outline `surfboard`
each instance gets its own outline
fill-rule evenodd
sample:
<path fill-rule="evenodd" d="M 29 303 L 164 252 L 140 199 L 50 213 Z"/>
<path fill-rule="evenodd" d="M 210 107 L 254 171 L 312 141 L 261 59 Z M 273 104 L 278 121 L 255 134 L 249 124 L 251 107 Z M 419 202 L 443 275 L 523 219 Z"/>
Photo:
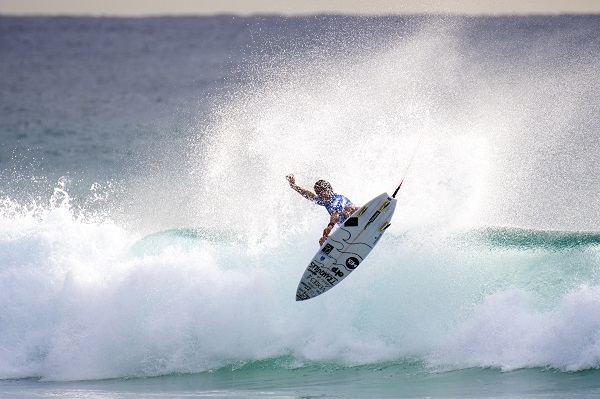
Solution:
<path fill-rule="evenodd" d="M 296 301 L 301 301 L 316 297 L 337 285 L 360 265 L 375 246 L 391 223 L 391 219 L 395 210 L 397 200 L 386 193 L 382 193 L 360 208 L 332 233 L 319 249 L 307 267 L 298 285 L 296 296 Z"/>

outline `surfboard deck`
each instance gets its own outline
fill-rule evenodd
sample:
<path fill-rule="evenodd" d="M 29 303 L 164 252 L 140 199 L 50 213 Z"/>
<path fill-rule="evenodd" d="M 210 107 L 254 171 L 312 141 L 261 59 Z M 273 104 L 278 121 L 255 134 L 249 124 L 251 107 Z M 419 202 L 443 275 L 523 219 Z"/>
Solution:
<path fill-rule="evenodd" d="M 317 252 L 306 269 L 299 283 L 296 294 L 296 301 L 301 301 L 313 298 L 327 291 L 338 284 L 360 265 L 378 242 L 387 228 L 388 228 L 396 206 L 397 201 L 386 193 L 382 193 L 360 208 L 332 233 Z"/>

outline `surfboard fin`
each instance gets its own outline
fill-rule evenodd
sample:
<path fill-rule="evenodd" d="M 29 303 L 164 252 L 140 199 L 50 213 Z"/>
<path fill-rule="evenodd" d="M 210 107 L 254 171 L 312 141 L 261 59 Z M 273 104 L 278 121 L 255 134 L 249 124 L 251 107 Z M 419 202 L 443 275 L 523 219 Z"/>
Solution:
<path fill-rule="evenodd" d="M 391 224 L 390 222 L 386 221 L 378 228 L 379 233 L 380 232 L 382 232 L 388 228 Z"/>
<path fill-rule="evenodd" d="M 379 207 L 378 211 L 379 209 L 380 213 L 384 209 L 391 203 L 389 202 L 391 201 L 387 200 Z"/>

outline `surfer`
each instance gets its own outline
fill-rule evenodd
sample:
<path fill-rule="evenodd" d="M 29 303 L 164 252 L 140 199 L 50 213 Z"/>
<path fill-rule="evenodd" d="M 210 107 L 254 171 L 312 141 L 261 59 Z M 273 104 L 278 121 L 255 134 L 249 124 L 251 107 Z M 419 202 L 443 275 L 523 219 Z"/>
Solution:
<path fill-rule="evenodd" d="M 330 183 L 324 180 L 317 181 L 314 186 L 314 193 L 308 190 L 302 188 L 295 184 L 295 178 L 293 174 L 285 176 L 289 183 L 290 187 L 307 199 L 316 203 L 317 205 L 324 206 L 330 214 L 330 221 L 326 228 L 323 230 L 323 234 L 319 241 L 319 245 L 322 245 L 328 237 L 335 224 L 341 224 L 358 209 L 348 198 L 340 194 L 334 192 Z"/>

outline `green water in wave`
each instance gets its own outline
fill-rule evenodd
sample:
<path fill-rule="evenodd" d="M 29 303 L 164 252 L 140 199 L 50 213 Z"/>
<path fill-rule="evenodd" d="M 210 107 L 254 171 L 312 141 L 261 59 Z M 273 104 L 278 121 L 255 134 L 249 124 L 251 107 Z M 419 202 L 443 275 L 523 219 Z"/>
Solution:
<path fill-rule="evenodd" d="M 41 397 L 51 393 L 52 397 L 69 398 L 87 397 L 116 399 L 127 398 L 207 398 L 211 399 L 232 398 L 254 399 L 263 398 L 294 399 L 323 398 L 503 398 L 517 399 L 531 398 L 548 399 L 567 398 L 594 399 L 600 396 L 600 370 L 591 370 L 574 373 L 566 373 L 543 369 L 527 369 L 504 373 L 494 369 L 468 369 L 449 372 L 438 372 L 427 370 L 421 363 L 383 363 L 353 367 L 345 367 L 323 364 L 313 364 L 295 368 L 277 367 L 279 363 L 288 361 L 283 358 L 235 366 L 229 366 L 214 371 L 189 375 L 173 375 L 154 378 L 72 382 L 40 382 L 32 379 L 0 381 L 0 396 L 18 398 Z"/>
<path fill-rule="evenodd" d="M 498 247 L 513 248 L 526 250 L 533 249 L 537 249 L 554 250 L 559 251 L 600 245 L 600 232 L 580 232 L 526 229 L 513 227 L 486 227 L 477 229 L 465 234 L 464 237 L 478 243 Z"/>
<path fill-rule="evenodd" d="M 227 246 L 241 243 L 242 241 L 235 233 L 223 230 L 215 230 L 199 228 L 175 228 L 150 234 L 137 241 L 130 249 L 131 253 L 136 256 L 147 255 L 155 255 L 161 252 L 165 249 L 171 246 L 175 246 L 183 248 L 192 248 L 202 243 Z"/>

